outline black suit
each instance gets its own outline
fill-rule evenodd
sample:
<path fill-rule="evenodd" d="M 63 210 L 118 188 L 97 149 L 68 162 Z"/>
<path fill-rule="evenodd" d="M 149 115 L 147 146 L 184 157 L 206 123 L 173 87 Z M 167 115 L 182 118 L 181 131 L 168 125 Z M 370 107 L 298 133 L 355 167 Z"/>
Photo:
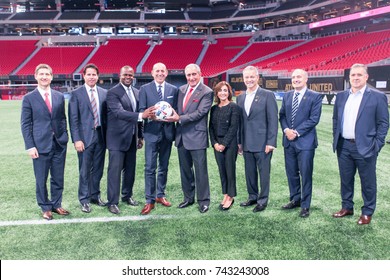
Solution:
<path fill-rule="evenodd" d="M 143 138 L 143 123 L 138 121 L 139 112 L 137 112 L 138 108 L 132 108 L 130 99 L 126 92 L 123 85 L 119 83 L 107 92 L 107 132 L 106 141 L 109 152 L 108 179 L 107 189 L 108 201 L 108 205 L 117 205 L 119 202 L 121 176 L 122 174 L 122 200 L 124 201 L 130 198 L 133 193 L 133 187 L 135 179 L 136 154 L 138 138 Z M 138 107 L 139 93 L 137 89 L 131 87 L 133 93 L 134 93 L 136 101 Z"/>
<path fill-rule="evenodd" d="M 172 145 L 175 135 L 175 127 L 174 123 L 163 122 L 159 121 L 146 120 L 144 129 L 145 145 L 145 195 L 147 204 L 154 204 L 156 197 L 159 198 L 165 197 L 165 191 L 167 180 L 169 160 L 171 153 Z M 141 113 L 161 100 L 157 92 L 156 82 L 152 81 L 152 82 L 142 86 L 139 93 L 140 97 L 139 110 Z M 164 95 L 163 100 L 167 102 L 177 111 L 177 105 L 178 89 L 174 86 L 164 81 L 164 87 L 163 91 Z M 157 183 L 156 180 L 157 157 L 159 162 L 158 167 Z"/>
<path fill-rule="evenodd" d="M 78 197 L 81 204 L 89 203 L 91 199 L 98 200 L 100 193 L 100 183 L 103 173 L 106 147 L 105 142 L 106 117 L 107 111 L 106 98 L 107 90 L 96 86 L 97 92 L 93 93 L 98 96 L 99 104 L 99 114 L 100 118 L 98 127 L 94 128 L 94 118 L 90 98 L 85 85 L 73 91 L 69 103 L 69 111 L 68 109 L 70 130 L 73 143 L 77 141 L 83 141 L 85 150 L 82 152 L 78 152 L 79 168 L 79 188 Z"/>
<path fill-rule="evenodd" d="M 64 173 L 66 153 L 68 138 L 65 110 L 65 104 L 63 94 L 57 91 L 51 89 L 52 107 L 52 114 L 49 110 L 37 88 L 24 97 L 22 104 L 21 119 L 21 127 L 26 149 L 36 148 L 39 154 L 39 158 L 33 159 L 34 172 L 36 180 L 36 195 L 37 201 L 43 212 L 50 211 L 61 207 L 64 184 Z M 48 197 L 48 193 L 46 185 L 49 171 L 51 175 L 50 184 L 50 200 Z"/>
<path fill-rule="evenodd" d="M 231 102 L 227 105 L 222 107 L 215 105 L 211 108 L 209 128 L 211 145 L 213 146 L 218 143 L 226 147 L 223 152 L 218 151 L 214 149 L 214 152 L 219 171 L 223 194 L 227 194 L 231 197 L 236 197 L 236 163 L 238 147 L 237 140 L 240 118 L 240 109 L 236 103 Z"/>
<path fill-rule="evenodd" d="M 276 100 L 274 94 L 270 91 L 263 89 L 259 87 L 256 91 L 255 96 L 250 108 L 249 115 L 245 110 L 245 104 L 246 94 L 239 95 L 236 102 L 241 109 L 241 117 L 240 138 L 239 143 L 242 144 L 245 164 L 245 172 L 247 188 L 249 196 L 249 200 L 256 201 L 260 205 L 267 205 L 268 201 L 270 184 L 270 173 L 272 152 L 265 153 L 266 145 L 276 147 L 278 126 L 278 110 Z M 260 174 L 260 194 L 258 184 L 258 174 Z"/>

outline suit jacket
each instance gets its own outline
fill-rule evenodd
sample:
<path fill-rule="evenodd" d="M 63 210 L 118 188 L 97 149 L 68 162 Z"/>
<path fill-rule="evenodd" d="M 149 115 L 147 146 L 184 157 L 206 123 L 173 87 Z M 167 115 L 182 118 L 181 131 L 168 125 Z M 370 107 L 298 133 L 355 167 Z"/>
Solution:
<path fill-rule="evenodd" d="M 239 144 L 242 144 L 244 151 L 255 152 L 264 152 L 266 144 L 275 147 L 277 143 L 278 119 L 278 110 L 275 96 L 272 92 L 259 87 L 256 93 L 248 115 L 245 110 L 245 104 L 246 94 L 242 94 L 238 96 L 237 101 L 238 106 L 241 108 L 241 114 L 242 118 L 241 121 Z"/>
<path fill-rule="evenodd" d="M 77 141 L 82 141 L 86 149 L 89 145 L 90 146 L 93 138 L 94 118 L 90 100 L 89 95 L 84 85 L 75 90 L 71 93 L 71 97 L 69 103 L 68 111 L 70 130 L 73 143 Z M 97 92 L 99 100 L 99 111 L 102 137 L 105 142 L 105 134 L 107 118 L 107 107 L 106 100 L 107 90 L 97 86 Z"/>
<path fill-rule="evenodd" d="M 181 141 L 185 149 L 190 150 L 206 149 L 209 145 L 208 140 L 208 129 L 207 125 L 208 121 L 208 113 L 211 107 L 213 100 L 213 90 L 202 83 L 201 82 L 193 92 L 188 102 L 184 111 L 183 110 L 183 104 L 185 95 L 187 91 L 188 85 L 184 85 L 179 88 L 178 103 L 177 113 L 179 114 L 181 122 L 177 123 L 176 132 L 175 145 L 178 146 Z"/>
<path fill-rule="evenodd" d="M 167 140 L 174 141 L 175 133 L 175 127 L 174 123 L 167 123 L 159 121 L 145 120 L 144 133 L 145 141 L 156 142 L 158 141 L 159 132 L 164 129 L 164 134 Z M 161 100 L 160 99 L 156 87 L 156 83 L 153 81 L 149 83 L 141 86 L 139 93 L 139 110 L 141 113 Z M 163 101 L 168 102 L 177 112 L 177 107 L 178 89 L 171 84 L 165 82 L 164 92 L 164 96 Z"/>
<path fill-rule="evenodd" d="M 371 89 L 367 87 L 364 93 L 358 112 L 355 128 L 355 139 L 358 152 L 365 158 L 376 155 L 385 144 L 385 139 L 389 126 L 389 119 L 388 102 L 385 94 L 374 89 Z M 344 108 L 349 95 L 349 90 L 347 90 L 337 94 L 333 114 L 333 151 L 337 149 L 338 142 L 342 134 L 342 127 Z"/>
<path fill-rule="evenodd" d="M 308 150 L 315 149 L 318 145 L 316 126 L 319 122 L 322 108 L 322 96 L 314 91 L 306 90 L 297 111 L 294 123 L 294 128 L 298 133 L 300 135 L 293 140 L 297 149 L 302 150 Z M 279 119 L 282 130 L 292 127 L 291 122 L 292 104 L 294 93 L 294 91 L 290 91 L 285 94 L 283 99 L 281 108 L 279 114 Z M 291 143 L 283 133 L 283 146 L 288 147 Z"/>
<path fill-rule="evenodd" d="M 138 114 L 139 92 L 135 87 L 131 87 L 136 99 L 137 108 L 132 108 L 131 101 L 121 83 L 108 90 L 106 99 L 107 103 L 107 129 L 106 142 L 108 150 L 128 151 L 130 148 L 134 134 L 139 138 L 143 138 L 143 123 L 138 121 Z"/>
<path fill-rule="evenodd" d="M 52 89 L 51 91 L 52 103 L 52 112 L 51 114 L 44 100 L 37 89 L 36 89 L 24 96 L 22 104 L 21 121 L 21 129 L 25 144 L 25 148 L 28 149 L 36 147 L 39 153 L 48 153 L 52 150 L 53 136 L 54 136 L 58 144 L 65 149 L 68 141 L 68 136 L 65 111 L 65 104 L 64 97 L 61 92 L 56 91 Z"/>

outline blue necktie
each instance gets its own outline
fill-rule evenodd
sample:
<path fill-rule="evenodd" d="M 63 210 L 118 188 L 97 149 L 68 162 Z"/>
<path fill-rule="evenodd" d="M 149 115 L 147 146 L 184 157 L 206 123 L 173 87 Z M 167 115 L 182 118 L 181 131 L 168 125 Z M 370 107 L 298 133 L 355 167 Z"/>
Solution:
<path fill-rule="evenodd" d="M 163 100 L 162 91 L 162 87 L 160 84 L 158 87 L 158 93 L 160 100 Z"/>
<path fill-rule="evenodd" d="M 294 123 L 296 115 L 298 108 L 298 100 L 299 92 L 295 92 L 294 95 L 293 103 L 292 107 L 291 120 L 291 125 L 293 129 L 294 127 Z"/>

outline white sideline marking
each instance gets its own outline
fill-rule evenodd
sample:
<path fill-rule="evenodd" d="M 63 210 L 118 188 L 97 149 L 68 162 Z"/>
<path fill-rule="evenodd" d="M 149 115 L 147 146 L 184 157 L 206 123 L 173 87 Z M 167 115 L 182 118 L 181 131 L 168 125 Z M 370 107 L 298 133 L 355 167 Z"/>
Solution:
<path fill-rule="evenodd" d="M 153 219 L 165 219 L 172 218 L 174 215 L 162 215 L 160 216 L 134 216 L 112 217 L 102 217 L 86 218 L 64 219 L 54 219 L 49 221 L 44 219 L 40 220 L 29 220 L 7 221 L 0 221 L 0 227 L 13 226 L 36 225 L 62 224 L 83 223 L 105 222 L 124 221 L 137 221 Z"/>

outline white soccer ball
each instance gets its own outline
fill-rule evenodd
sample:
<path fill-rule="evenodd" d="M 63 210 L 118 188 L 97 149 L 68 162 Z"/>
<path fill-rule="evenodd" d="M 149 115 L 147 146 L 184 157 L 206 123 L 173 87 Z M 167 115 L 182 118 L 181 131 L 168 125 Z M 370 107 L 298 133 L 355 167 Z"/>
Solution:
<path fill-rule="evenodd" d="M 173 112 L 173 108 L 172 107 L 168 102 L 164 101 L 160 101 L 155 104 L 155 115 L 157 119 L 162 120 L 169 116 L 172 116 Z"/>

